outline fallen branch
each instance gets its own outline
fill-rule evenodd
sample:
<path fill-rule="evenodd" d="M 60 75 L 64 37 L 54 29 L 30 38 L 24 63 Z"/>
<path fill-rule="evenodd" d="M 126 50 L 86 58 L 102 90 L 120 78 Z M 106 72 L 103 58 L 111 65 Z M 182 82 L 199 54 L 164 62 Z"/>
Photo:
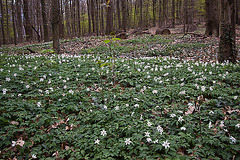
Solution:
<path fill-rule="evenodd" d="M 185 37 L 185 36 L 189 34 L 194 36 L 195 37 L 199 37 L 208 38 L 204 35 L 195 33 L 186 33 L 182 36 L 184 37 L 181 37 L 181 39 Z"/>
<path fill-rule="evenodd" d="M 36 52 L 29 48 L 26 49 L 32 53 L 36 53 Z"/>

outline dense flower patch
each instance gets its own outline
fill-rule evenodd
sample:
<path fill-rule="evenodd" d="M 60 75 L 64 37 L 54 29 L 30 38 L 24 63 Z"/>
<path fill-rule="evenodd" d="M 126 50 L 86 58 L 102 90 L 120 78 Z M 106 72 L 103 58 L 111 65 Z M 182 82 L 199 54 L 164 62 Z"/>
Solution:
<path fill-rule="evenodd" d="M 25 159 L 136 159 L 222 159 L 239 159 L 240 142 L 240 121 L 239 117 L 240 113 L 240 91 L 239 87 L 240 81 L 240 64 L 225 64 L 188 61 L 182 61 L 172 58 L 141 58 L 137 59 L 115 58 L 103 55 L 66 56 L 62 55 L 45 56 L 27 55 L 23 56 L 0 54 L 0 61 L 0 135 L 0 156 L 4 159 L 12 158 Z"/>

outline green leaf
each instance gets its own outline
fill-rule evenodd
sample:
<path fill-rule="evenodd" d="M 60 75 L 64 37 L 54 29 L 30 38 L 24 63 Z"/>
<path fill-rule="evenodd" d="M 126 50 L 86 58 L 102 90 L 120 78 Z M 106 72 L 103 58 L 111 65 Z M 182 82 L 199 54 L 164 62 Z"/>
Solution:
<path fill-rule="evenodd" d="M 110 40 L 104 40 L 103 42 L 107 44 L 111 42 Z"/>

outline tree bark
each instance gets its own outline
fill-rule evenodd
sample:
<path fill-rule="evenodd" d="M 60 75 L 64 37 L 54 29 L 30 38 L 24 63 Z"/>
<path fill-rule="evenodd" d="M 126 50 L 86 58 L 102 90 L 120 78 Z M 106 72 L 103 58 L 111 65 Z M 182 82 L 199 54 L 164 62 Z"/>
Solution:
<path fill-rule="evenodd" d="M 218 0 L 207 0 L 205 1 L 206 9 L 206 28 L 205 35 L 208 36 L 213 36 L 218 37 L 219 35 L 219 25 L 218 8 Z"/>
<path fill-rule="evenodd" d="M 63 0 L 60 0 L 60 19 L 59 28 L 59 32 L 60 36 L 59 34 L 60 38 L 59 36 L 60 40 L 62 38 L 64 38 L 64 23 L 63 12 L 64 14 L 63 9 Z"/>
<path fill-rule="evenodd" d="M 162 2 L 163 7 L 163 11 L 162 14 L 163 12 L 162 16 L 162 20 L 165 27 L 166 26 L 167 20 L 167 1 L 165 0 L 163 0 L 163 4 Z"/>
<path fill-rule="evenodd" d="M 70 16 L 69 5 L 68 0 L 65 0 L 65 14 L 66 12 L 65 17 L 66 23 L 67 33 L 68 37 L 71 37 L 72 32 L 71 31 L 70 20 Z"/>
<path fill-rule="evenodd" d="M 99 2 L 99 0 L 96 0 L 96 13 L 95 11 L 96 15 L 96 32 L 98 37 L 99 33 L 99 19 L 100 17 L 99 16 L 99 11 L 100 13 L 99 9 L 100 11 L 99 5 L 100 7 Z"/>
<path fill-rule="evenodd" d="M 187 14 L 189 14 L 188 10 L 189 0 L 184 0 L 184 24 L 183 33 L 186 34 L 184 33 L 188 32 L 189 20 L 189 15 Z"/>
<path fill-rule="evenodd" d="M 80 6 L 80 2 L 81 1 L 77 0 L 77 34 L 79 38 L 81 35 L 81 13 Z"/>
<path fill-rule="evenodd" d="M 75 0 L 70 1 L 73 3 L 70 4 L 71 16 L 71 22 L 72 32 L 72 36 L 76 36 L 76 16 L 75 18 L 76 14 L 75 1 Z"/>
<path fill-rule="evenodd" d="M 101 6 L 101 20 L 100 21 L 101 25 L 100 23 L 101 32 L 102 36 L 104 33 L 104 29 L 105 31 L 104 24 L 104 12 L 103 7 L 105 6 Z M 105 3 L 104 2 L 104 0 L 101 0 L 101 4 Z"/>
<path fill-rule="evenodd" d="M 236 49 L 236 0 L 221 0 L 220 3 L 220 16 L 221 21 L 220 36 L 219 49 L 218 60 L 220 63 L 228 60 L 233 63 L 237 62 L 236 61 L 237 54 Z"/>
<path fill-rule="evenodd" d="M 112 11 L 113 13 L 112 8 L 113 5 L 112 0 L 106 0 L 106 5 L 107 3 L 106 10 L 106 35 L 109 35 L 113 30 L 113 16 Z"/>
<path fill-rule="evenodd" d="M 0 5 L 1 9 L 1 16 L 2 14 L 1 19 L 1 25 L 2 33 L 3 45 L 6 44 L 6 40 L 4 26 L 4 14 L 5 16 L 3 8 L 3 4 L 2 0 L 0 0 L 0 3 L 1 7 Z"/>
<path fill-rule="evenodd" d="M 159 12 L 158 25 L 159 29 L 161 27 L 163 22 L 163 20 L 162 16 L 163 18 L 162 14 L 163 16 L 162 11 L 162 0 L 159 0 L 159 5 L 158 9 L 159 7 Z"/>
<path fill-rule="evenodd" d="M 142 1 L 144 0 L 139 0 L 140 12 L 140 19 L 139 24 L 140 28 L 143 28 L 143 2 Z"/>
<path fill-rule="evenodd" d="M 10 43 L 11 39 L 10 34 L 9 19 L 9 16 L 8 11 L 9 13 L 8 8 L 8 0 L 6 0 L 5 4 L 6 2 L 5 6 L 6 4 L 6 22 L 7 36 L 7 40 L 6 38 L 7 43 Z"/>
<path fill-rule="evenodd" d="M 92 33 L 92 29 L 91 20 L 91 11 L 90 6 L 91 8 L 90 4 L 90 0 L 87 0 L 87 4 L 88 18 L 88 30 L 89 28 L 88 33 L 91 34 Z"/>
<path fill-rule="evenodd" d="M 48 29 L 47 20 L 46 9 L 45 4 L 45 0 L 41 0 L 42 15 L 43 26 L 44 34 L 44 41 L 46 42 L 50 41 Z"/>
<path fill-rule="evenodd" d="M 119 29 L 123 28 L 121 26 L 121 21 L 120 8 L 120 0 L 117 0 L 116 5 L 117 12 L 117 16 L 118 22 L 117 20 L 118 24 L 118 29 Z"/>
<path fill-rule="evenodd" d="M 152 9 L 153 19 L 152 24 L 153 22 L 153 27 L 157 26 L 156 25 L 156 3 L 157 1 L 156 0 L 152 0 Z"/>
<path fill-rule="evenodd" d="M 12 0 L 11 7 L 12 5 L 12 21 L 14 36 L 14 44 L 17 45 L 16 34 L 15 20 L 15 13 L 14 4 L 14 0 Z"/>
<path fill-rule="evenodd" d="M 54 49 L 56 53 L 59 53 L 60 52 L 59 43 L 59 31 L 60 15 L 60 7 L 59 0 L 52 0 L 52 25 L 53 41 L 53 49 Z"/>
<path fill-rule="evenodd" d="M 16 19 L 17 24 L 17 28 L 18 42 L 23 42 L 23 38 L 24 40 L 23 35 L 23 30 L 22 15 L 21 17 L 22 13 L 21 8 L 22 2 L 21 0 L 17 0 L 16 3 L 17 7 L 16 5 L 17 9 L 16 7 L 17 17 L 17 21 Z"/>
<path fill-rule="evenodd" d="M 92 29 L 93 33 L 97 32 L 94 30 L 96 30 L 95 26 L 96 28 L 95 21 L 95 11 L 96 11 L 94 3 L 95 0 L 91 0 L 90 2 L 91 10 L 91 17 L 92 25 Z"/>
<path fill-rule="evenodd" d="M 171 27 L 174 28 L 175 26 L 175 0 L 172 0 L 172 20 Z"/>
<path fill-rule="evenodd" d="M 126 28 L 127 22 L 127 14 L 126 5 L 126 1 L 124 0 L 122 0 L 122 28 L 124 31 L 125 33 L 126 31 L 126 30 L 127 26 Z"/>
<path fill-rule="evenodd" d="M 238 0 L 237 0 L 236 5 L 236 24 L 240 25 L 240 1 Z"/>
<path fill-rule="evenodd" d="M 27 41 L 31 41 L 33 38 L 33 33 L 31 27 L 30 19 L 29 17 L 29 13 L 28 0 L 23 0 L 24 7 L 24 11 L 23 12 L 25 21 L 24 22 L 25 31 L 26 35 L 26 39 Z"/>

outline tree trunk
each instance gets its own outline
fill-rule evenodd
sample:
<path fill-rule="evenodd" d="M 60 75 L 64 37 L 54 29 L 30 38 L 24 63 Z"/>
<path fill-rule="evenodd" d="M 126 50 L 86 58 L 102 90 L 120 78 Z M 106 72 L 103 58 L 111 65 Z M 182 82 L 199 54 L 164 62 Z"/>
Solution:
<path fill-rule="evenodd" d="M 17 24 L 17 28 L 18 42 L 23 42 L 23 38 L 24 40 L 23 35 L 23 30 L 22 15 L 21 17 L 22 13 L 21 8 L 22 2 L 21 0 L 17 0 L 16 2 L 17 8 L 16 7 L 17 17 L 17 21 L 16 19 Z"/>
<path fill-rule="evenodd" d="M 219 35 L 219 25 L 218 8 L 218 0 L 207 0 L 205 1 L 206 9 L 206 28 L 205 35 L 209 36 L 213 36 L 218 37 Z"/>
<path fill-rule="evenodd" d="M 24 13 L 24 19 L 25 19 L 24 23 L 26 38 L 27 41 L 31 41 L 33 38 L 33 33 L 31 27 L 30 19 L 29 17 L 29 13 L 28 0 L 23 0 L 24 8 L 23 15 Z"/>
<path fill-rule="evenodd" d="M 75 15 L 76 11 L 75 4 L 75 0 L 70 1 L 73 3 L 70 4 L 71 18 L 71 22 L 72 32 L 72 36 L 76 36 L 76 20 Z"/>
<path fill-rule="evenodd" d="M 175 0 L 172 0 L 172 20 L 171 27 L 174 28 L 175 26 Z"/>
<path fill-rule="evenodd" d="M 107 3 L 106 10 L 106 34 L 109 35 L 113 30 L 113 16 L 112 11 L 113 13 L 112 9 L 113 5 L 112 4 L 112 0 L 106 0 L 106 5 Z"/>
<path fill-rule="evenodd" d="M 70 20 L 70 16 L 69 5 L 68 0 L 65 0 L 65 14 L 66 12 L 65 17 L 66 23 L 67 33 L 68 37 L 70 37 L 72 33 L 71 31 Z"/>
<path fill-rule="evenodd" d="M 101 6 L 101 19 L 100 24 L 101 22 L 100 26 L 102 34 L 101 32 L 102 36 L 104 33 L 105 28 L 104 27 L 104 13 L 103 6 Z M 101 4 L 105 3 L 104 2 L 104 0 L 101 0 Z"/>
<path fill-rule="evenodd" d="M 159 29 L 162 25 L 163 20 L 162 15 L 163 15 L 162 12 L 162 0 L 159 0 L 159 5 L 158 9 L 159 7 L 159 12 L 158 25 Z"/>
<path fill-rule="evenodd" d="M 240 1 L 238 0 L 237 0 L 236 4 L 237 2 L 236 7 L 236 24 L 240 25 Z"/>
<path fill-rule="evenodd" d="M 126 0 L 122 0 L 122 28 L 124 31 L 125 32 L 126 32 L 127 18 L 126 2 Z"/>
<path fill-rule="evenodd" d="M 96 29 L 95 26 L 96 28 L 95 21 L 95 11 L 96 11 L 94 3 L 95 0 L 91 0 L 90 2 L 91 10 L 91 17 L 92 25 L 92 29 L 93 33 L 97 32 L 94 30 Z"/>
<path fill-rule="evenodd" d="M 15 20 L 15 13 L 14 4 L 14 0 L 12 0 L 11 7 L 12 5 L 12 21 L 14 36 L 14 44 L 17 45 L 16 34 Z"/>
<path fill-rule="evenodd" d="M 142 3 L 143 0 L 139 0 L 140 10 L 140 19 L 139 24 L 140 28 L 143 28 L 143 3 L 142 5 L 143 1 Z"/>
<path fill-rule="evenodd" d="M 166 26 L 167 16 L 167 4 L 166 0 L 163 0 L 163 4 L 162 2 L 163 7 L 163 11 L 162 14 L 163 12 L 162 17 L 162 21 L 164 25 L 165 26 Z"/>
<path fill-rule="evenodd" d="M 184 24 L 183 33 L 186 34 L 184 33 L 188 32 L 189 21 L 189 17 L 188 12 L 189 14 L 188 9 L 188 4 L 189 0 L 184 0 Z"/>
<path fill-rule="evenodd" d="M 99 14 L 99 9 L 100 11 L 99 7 L 100 5 L 99 4 L 99 0 L 96 0 L 96 13 L 95 11 L 96 15 L 96 32 L 98 37 L 99 33 L 99 17 L 100 19 Z"/>
<path fill-rule="evenodd" d="M 10 44 L 11 39 L 10 34 L 9 19 L 9 15 L 8 11 L 9 13 L 8 8 L 8 0 L 6 0 L 5 4 L 6 2 L 6 21 L 7 35 L 7 40 L 6 38 L 8 44 L 9 42 Z"/>
<path fill-rule="evenodd" d="M 1 16 L 2 14 L 1 19 L 1 23 L 2 35 L 3 41 L 3 45 L 6 44 L 6 40 L 4 28 L 4 14 L 5 16 L 3 8 L 3 4 L 2 0 L 0 0 L 1 10 Z"/>
<path fill-rule="evenodd" d="M 236 61 L 237 56 L 236 45 L 236 0 L 221 0 L 220 3 L 220 16 L 221 22 L 220 27 L 221 25 L 220 32 L 220 38 L 219 49 L 218 60 L 220 63 L 228 60 L 231 62 L 235 63 Z"/>
<path fill-rule="evenodd" d="M 88 29 L 90 35 L 92 33 L 91 20 L 91 13 L 90 4 L 90 0 L 87 0 L 87 4 L 88 18 L 88 25 L 89 31 Z"/>
<path fill-rule="evenodd" d="M 64 23 L 63 12 L 64 14 L 63 9 L 63 0 L 60 0 L 60 21 L 59 26 L 60 24 L 59 28 L 59 32 L 60 36 L 59 34 L 60 38 L 59 36 L 60 40 L 62 38 L 64 38 Z"/>
<path fill-rule="evenodd" d="M 46 42 L 50 41 L 48 30 L 47 20 L 46 9 L 45 4 L 45 0 L 41 0 L 42 15 L 43 26 L 44 34 L 44 41 Z"/>
<path fill-rule="evenodd" d="M 59 43 L 59 32 L 60 16 L 60 7 L 59 0 L 52 0 L 52 25 L 53 41 L 53 49 L 54 49 L 56 53 L 59 53 L 60 52 Z"/>
<path fill-rule="evenodd" d="M 154 0 L 152 2 L 152 9 L 153 19 L 152 24 L 153 22 L 153 27 L 157 26 L 156 25 L 156 2 L 158 1 Z"/>
<path fill-rule="evenodd" d="M 117 14 L 118 24 L 118 29 L 121 29 L 121 21 L 120 8 L 120 0 L 117 0 L 116 5 Z"/>
<path fill-rule="evenodd" d="M 77 0 L 77 34 L 79 38 L 81 35 L 81 13 L 80 6 L 80 2 L 81 1 Z"/>

